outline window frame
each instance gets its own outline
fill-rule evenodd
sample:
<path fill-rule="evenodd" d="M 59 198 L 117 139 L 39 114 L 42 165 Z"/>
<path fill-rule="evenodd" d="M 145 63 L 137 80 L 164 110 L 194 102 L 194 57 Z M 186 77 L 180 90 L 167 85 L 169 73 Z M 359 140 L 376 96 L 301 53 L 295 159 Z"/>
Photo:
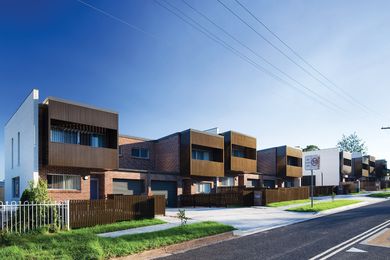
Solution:
<path fill-rule="evenodd" d="M 18 144 L 17 142 L 18 148 L 18 152 L 17 161 L 17 165 L 19 166 L 21 165 L 20 161 L 21 163 L 21 157 L 20 159 L 21 152 L 20 154 L 21 140 L 21 135 L 19 131 L 18 133 L 18 141 L 17 139 Z"/>
<path fill-rule="evenodd" d="M 14 138 L 11 138 L 11 169 L 14 169 Z"/>
<path fill-rule="evenodd" d="M 197 183 L 196 188 L 197 190 L 195 191 L 199 194 L 207 194 L 211 193 L 212 187 L 212 183 L 210 182 L 199 182 L 201 183 Z M 207 186 L 205 185 L 209 186 L 209 191 L 207 192 L 204 191 L 204 188 L 201 189 L 200 187 L 202 187 Z"/>
<path fill-rule="evenodd" d="M 69 191 L 81 191 L 81 175 L 63 174 L 56 174 L 48 173 L 46 177 L 47 179 L 48 186 L 48 190 L 52 190 Z M 49 185 L 49 176 L 62 176 L 62 188 L 50 188 Z M 66 188 L 66 181 L 65 177 L 71 177 L 75 178 L 78 177 L 79 179 L 79 187 L 77 188 Z"/>
<path fill-rule="evenodd" d="M 221 187 L 234 187 L 234 177 L 226 176 L 227 177 L 223 177 L 221 181 Z M 227 180 L 231 180 L 232 182 L 232 184 L 231 185 L 227 184 L 228 185 L 224 184 L 224 181 L 230 182 Z"/>
<path fill-rule="evenodd" d="M 150 159 L 150 152 L 149 148 L 133 147 L 131 149 L 131 156 L 132 158 L 141 159 L 146 159 L 144 160 Z M 145 157 L 141 156 L 142 152 L 141 151 L 143 150 L 147 152 L 147 156 Z M 133 152 L 134 150 L 138 150 L 138 155 L 134 155 Z"/>
<path fill-rule="evenodd" d="M 16 176 L 18 177 L 13 177 L 12 180 L 12 194 L 13 198 L 19 198 L 20 196 L 20 176 Z M 17 184 L 17 190 L 16 187 L 16 182 Z M 16 181 L 17 179 L 17 183 Z"/>

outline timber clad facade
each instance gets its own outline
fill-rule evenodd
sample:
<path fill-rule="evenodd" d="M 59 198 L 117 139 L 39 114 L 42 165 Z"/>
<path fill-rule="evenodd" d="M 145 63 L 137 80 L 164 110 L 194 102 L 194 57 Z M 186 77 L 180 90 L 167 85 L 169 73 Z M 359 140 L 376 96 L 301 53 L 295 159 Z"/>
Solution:
<path fill-rule="evenodd" d="M 266 149 L 258 151 L 257 154 L 258 171 L 262 177 L 264 183 L 266 187 L 296 187 L 300 186 L 300 179 L 302 176 L 302 152 L 300 149 L 294 148 L 287 146 L 280 146 Z"/>

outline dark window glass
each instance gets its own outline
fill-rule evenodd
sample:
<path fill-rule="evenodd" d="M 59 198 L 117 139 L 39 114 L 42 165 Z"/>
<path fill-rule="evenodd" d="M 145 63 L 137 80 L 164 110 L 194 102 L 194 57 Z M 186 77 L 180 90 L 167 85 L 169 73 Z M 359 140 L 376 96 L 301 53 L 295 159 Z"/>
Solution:
<path fill-rule="evenodd" d="M 287 156 L 287 165 L 301 167 L 302 165 L 302 159 L 300 158 L 289 156 Z"/>
<path fill-rule="evenodd" d="M 131 154 L 132 156 L 133 157 L 147 159 L 149 158 L 149 150 L 144 148 L 132 148 Z"/>
<path fill-rule="evenodd" d="M 351 161 L 352 160 L 346 159 L 344 157 L 343 164 L 347 166 L 351 166 Z"/>
<path fill-rule="evenodd" d="M 12 193 L 14 198 L 15 198 L 19 197 L 20 193 L 20 177 L 14 177 L 16 178 L 12 178 Z"/>

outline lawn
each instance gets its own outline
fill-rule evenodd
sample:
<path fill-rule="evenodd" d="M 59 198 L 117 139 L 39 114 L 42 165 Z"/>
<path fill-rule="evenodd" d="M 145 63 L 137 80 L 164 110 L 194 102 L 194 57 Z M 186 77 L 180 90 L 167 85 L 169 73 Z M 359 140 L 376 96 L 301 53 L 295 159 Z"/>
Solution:
<path fill-rule="evenodd" d="M 267 204 L 267 206 L 272 207 L 279 207 L 291 205 L 296 204 L 301 204 L 310 202 L 310 199 L 305 199 L 303 200 L 296 200 L 284 201 L 271 203 Z"/>
<path fill-rule="evenodd" d="M 101 238 L 95 234 L 104 231 L 110 231 L 117 230 L 113 225 L 109 225 L 92 228 L 87 228 L 52 234 L 41 234 L 37 233 L 33 234 L 17 235 L 1 235 L 0 259 L 102 259 L 106 259 L 111 257 L 122 256 L 138 253 L 143 251 L 203 237 L 231 231 L 233 227 L 213 222 L 202 222 L 173 228 L 166 230 L 142 234 L 128 235 L 116 238 Z M 128 226 L 133 225 L 128 222 Z"/>
<path fill-rule="evenodd" d="M 390 192 L 383 192 L 379 193 L 375 193 L 368 195 L 369 197 L 380 198 L 389 198 L 390 196 Z"/>
<path fill-rule="evenodd" d="M 361 202 L 360 200 L 334 200 L 336 201 L 324 202 L 315 202 L 313 208 L 312 208 L 310 204 L 308 205 L 293 208 L 287 209 L 287 211 L 302 212 L 318 212 L 331 209 L 349 205 L 354 204 Z"/>

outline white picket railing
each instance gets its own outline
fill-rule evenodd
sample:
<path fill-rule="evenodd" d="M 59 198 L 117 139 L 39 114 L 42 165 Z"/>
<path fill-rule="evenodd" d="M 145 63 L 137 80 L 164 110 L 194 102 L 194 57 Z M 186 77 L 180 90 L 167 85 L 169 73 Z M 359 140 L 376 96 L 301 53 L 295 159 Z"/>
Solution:
<path fill-rule="evenodd" d="M 69 200 L 64 202 L 52 202 L 42 203 L 26 202 L 22 203 L 20 202 L 5 202 L 7 203 L 0 202 L 0 230 L 7 232 L 23 233 L 50 225 L 55 225 L 59 228 L 69 230 Z"/>

